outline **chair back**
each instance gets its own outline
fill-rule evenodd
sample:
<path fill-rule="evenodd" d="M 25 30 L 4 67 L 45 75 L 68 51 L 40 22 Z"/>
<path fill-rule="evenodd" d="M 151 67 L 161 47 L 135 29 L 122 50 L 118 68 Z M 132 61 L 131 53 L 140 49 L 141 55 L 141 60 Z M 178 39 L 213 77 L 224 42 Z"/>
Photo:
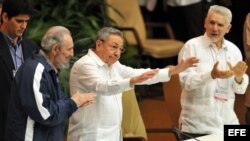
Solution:
<path fill-rule="evenodd" d="M 167 105 L 167 112 L 168 112 L 171 119 L 172 125 L 173 126 L 177 128 L 179 127 L 179 118 L 181 110 L 181 106 L 180 102 L 181 92 L 182 90 L 179 79 L 179 75 L 173 75 L 172 77 L 171 75 L 171 80 L 168 82 L 163 83 L 163 86 L 164 98 Z"/>
<path fill-rule="evenodd" d="M 125 0 L 127 1 L 121 0 L 106 0 L 107 4 L 109 5 L 106 10 L 107 10 L 107 15 L 120 27 L 132 27 L 136 30 L 139 35 L 140 41 L 143 42 L 146 38 L 146 28 L 141 11 L 139 5 L 138 0 Z M 127 31 L 124 32 L 125 38 L 129 44 L 133 45 L 137 45 L 138 44 L 133 33 L 132 35 L 132 32 L 125 32 Z"/>
<path fill-rule="evenodd" d="M 122 131 L 124 140 L 131 140 L 137 141 L 135 140 L 146 141 L 147 139 L 147 135 L 145 127 L 140 111 L 138 103 L 136 97 L 134 89 L 132 89 L 125 92 L 123 92 L 122 98 L 123 110 L 122 127 Z"/>

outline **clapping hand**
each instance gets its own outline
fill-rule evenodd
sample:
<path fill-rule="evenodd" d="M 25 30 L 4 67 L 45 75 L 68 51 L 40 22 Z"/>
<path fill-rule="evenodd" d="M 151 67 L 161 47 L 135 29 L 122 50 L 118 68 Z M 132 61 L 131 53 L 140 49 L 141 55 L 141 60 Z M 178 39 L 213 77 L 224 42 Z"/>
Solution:
<path fill-rule="evenodd" d="M 211 72 L 211 75 L 213 79 L 220 78 L 221 79 L 225 79 L 231 77 L 234 73 L 234 71 L 232 69 L 228 70 L 219 70 L 218 67 L 219 62 L 217 61 L 214 65 L 214 66 Z"/>
<path fill-rule="evenodd" d="M 78 92 L 72 96 L 71 99 L 76 103 L 77 107 L 81 107 L 84 106 L 89 105 L 95 102 L 95 100 L 96 94 L 92 93 L 80 93 Z"/>
<path fill-rule="evenodd" d="M 230 68 L 230 70 L 234 72 L 235 77 L 236 81 L 240 83 L 242 80 L 243 76 L 246 72 L 248 67 L 246 63 L 244 61 L 240 61 L 234 66 L 233 67 L 229 61 L 228 64 Z"/>

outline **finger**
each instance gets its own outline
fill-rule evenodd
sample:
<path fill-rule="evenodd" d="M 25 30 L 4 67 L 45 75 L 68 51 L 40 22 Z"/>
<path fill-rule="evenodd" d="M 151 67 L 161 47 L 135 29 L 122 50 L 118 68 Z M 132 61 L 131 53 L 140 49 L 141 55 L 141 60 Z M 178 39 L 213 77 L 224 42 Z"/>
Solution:
<path fill-rule="evenodd" d="M 91 93 L 91 94 L 92 97 L 96 97 L 98 95 L 95 93 Z"/>
<path fill-rule="evenodd" d="M 231 71 L 233 68 L 230 62 L 227 62 L 228 65 Z"/>
<path fill-rule="evenodd" d="M 219 78 L 226 79 L 224 78 L 228 78 L 232 76 L 233 76 L 234 72 L 230 70 L 231 71 L 220 71 L 219 74 Z"/>
<path fill-rule="evenodd" d="M 234 73 L 235 72 L 231 71 L 230 72 L 226 74 L 227 79 L 228 78 L 234 75 Z"/>
<path fill-rule="evenodd" d="M 240 61 L 239 64 L 241 65 L 245 65 L 247 64 L 243 61 Z"/>
<path fill-rule="evenodd" d="M 146 77 L 150 78 L 157 74 L 158 72 L 159 71 L 156 70 L 146 73 L 145 74 Z"/>
<path fill-rule="evenodd" d="M 88 101 L 88 102 L 83 105 L 86 106 L 94 103 L 96 101 Z"/>
<path fill-rule="evenodd" d="M 185 63 L 185 60 L 183 59 L 182 58 L 179 62 L 179 64 L 181 64 Z"/>
<path fill-rule="evenodd" d="M 141 78 L 141 80 L 147 79 L 152 77 L 156 74 L 152 73 L 146 73 L 148 74 L 144 74 Z"/>
<path fill-rule="evenodd" d="M 198 63 L 199 61 L 199 59 L 195 57 L 192 57 L 191 61 L 193 62 L 191 63 Z"/>
<path fill-rule="evenodd" d="M 246 72 L 248 68 L 248 66 L 246 66 L 245 71 Z"/>
<path fill-rule="evenodd" d="M 158 73 L 160 69 L 158 68 L 157 68 L 154 70 Z"/>
<path fill-rule="evenodd" d="M 219 63 L 218 61 L 214 64 L 214 68 L 218 69 L 217 68 Z"/>
<path fill-rule="evenodd" d="M 196 67 L 198 62 L 199 62 L 199 59 L 195 58 L 197 57 L 192 57 L 190 62 L 190 66 L 195 67 Z"/>
<path fill-rule="evenodd" d="M 247 64 L 244 63 L 244 65 L 242 65 L 242 68 L 245 69 L 248 67 Z"/>

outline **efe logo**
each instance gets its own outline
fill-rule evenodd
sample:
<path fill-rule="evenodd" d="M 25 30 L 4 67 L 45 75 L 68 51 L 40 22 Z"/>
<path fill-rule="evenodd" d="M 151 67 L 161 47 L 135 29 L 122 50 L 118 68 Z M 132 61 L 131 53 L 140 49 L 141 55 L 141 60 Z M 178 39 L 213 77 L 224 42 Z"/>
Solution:
<path fill-rule="evenodd" d="M 250 136 L 250 125 L 224 125 L 224 141 L 231 141 L 232 139 L 234 140 L 238 139 L 236 140 L 243 141 L 249 141 L 249 139 L 247 139 L 247 136 Z"/>

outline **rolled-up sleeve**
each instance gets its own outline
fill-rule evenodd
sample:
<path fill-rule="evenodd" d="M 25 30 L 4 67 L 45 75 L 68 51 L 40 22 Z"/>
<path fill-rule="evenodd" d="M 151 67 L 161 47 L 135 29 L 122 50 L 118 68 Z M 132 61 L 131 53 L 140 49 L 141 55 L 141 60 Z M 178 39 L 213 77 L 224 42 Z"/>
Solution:
<path fill-rule="evenodd" d="M 234 80 L 233 86 L 234 92 L 238 94 L 245 94 L 247 88 L 249 83 L 249 77 L 245 74 L 244 74 L 242 82 L 240 84 L 235 81 Z"/>

